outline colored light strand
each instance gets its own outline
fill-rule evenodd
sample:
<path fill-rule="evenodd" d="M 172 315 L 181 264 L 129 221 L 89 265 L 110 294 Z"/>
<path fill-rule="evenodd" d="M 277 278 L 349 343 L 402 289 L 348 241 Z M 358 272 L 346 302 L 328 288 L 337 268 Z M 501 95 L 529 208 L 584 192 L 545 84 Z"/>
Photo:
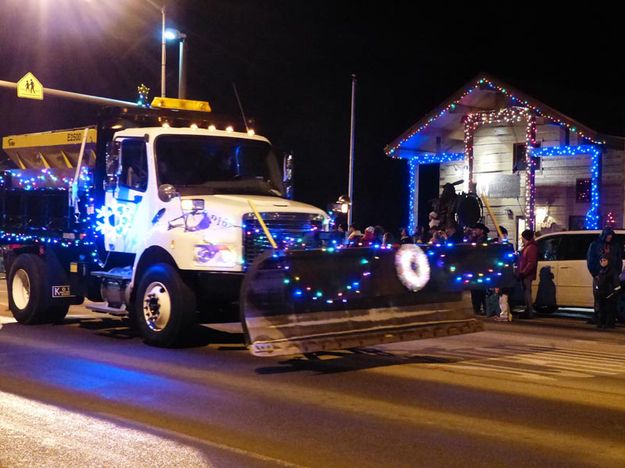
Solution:
<path fill-rule="evenodd" d="M 5 170 L 0 177 L 0 188 L 13 189 L 17 189 L 29 191 L 46 190 L 67 190 L 73 179 L 72 175 L 67 174 L 63 175 L 54 169 L 46 168 L 44 169 L 28 169 L 24 170 L 14 169 Z M 82 187 L 93 185 L 92 176 L 89 168 L 83 166 L 79 179 L 79 183 Z"/>
<path fill-rule="evenodd" d="M 573 133 L 577 133 L 581 138 L 585 139 L 594 144 L 605 144 L 605 141 L 596 140 L 587 135 L 572 125 L 558 118 L 544 112 L 538 107 L 531 105 L 528 100 L 524 100 L 512 94 L 509 90 L 504 87 L 497 85 L 487 78 L 481 78 L 471 85 L 461 94 L 459 98 L 448 104 L 424 123 L 400 139 L 396 144 L 387 146 L 384 151 L 389 157 L 400 158 L 400 156 L 396 154 L 401 146 L 417 134 L 429 127 L 434 121 L 453 110 L 460 104 L 464 98 L 472 93 L 476 90 L 486 88 L 498 91 L 508 97 L 513 102 L 530 110 L 537 115 L 545 118 L 559 125 L 568 129 Z"/>
<path fill-rule="evenodd" d="M 409 196 L 408 203 L 409 201 L 408 212 L 408 226 L 407 226 L 409 234 L 415 233 L 416 229 L 416 221 L 415 216 L 416 206 L 416 193 L 417 185 L 418 169 L 419 163 L 413 159 L 408 160 L 409 168 Z"/>
<path fill-rule="evenodd" d="M 86 258 L 100 266 L 104 265 L 99 258 L 97 246 L 98 234 L 95 221 L 94 197 L 90 194 L 94 184 L 92 168 L 83 167 L 79 177 L 78 190 L 78 205 L 72 215 L 77 226 L 68 230 L 62 228 L 56 229 L 41 226 L 35 227 L 23 226 L 12 231 L 0 230 L 0 240 L 5 243 L 45 245 L 66 248 L 87 248 L 83 255 L 79 249 L 78 257 Z M 68 191 L 74 177 L 63 176 L 64 172 L 46 168 L 39 170 L 5 170 L 0 179 L 0 189 L 10 192 L 28 191 Z"/>
<path fill-rule="evenodd" d="M 150 88 L 146 86 L 146 85 L 142 83 L 137 88 L 138 95 L 137 104 L 140 106 L 145 107 L 149 107 L 149 94 Z"/>
<path fill-rule="evenodd" d="M 584 225 L 586 229 L 599 229 L 600 225 L 600 183 L 601 149 L 596 145 L 584 145 L 570 146 L 559 146 L 536 148 L 531 148 L 532 159 L 539 157 L 551 157 L 556 156 L 565 157 L 569 157 L 585 155 L 590 155 L 591 159 L 591 178 L 590 201 L 590 207 L 585 217 L 585 221 Z"/>
<path fill-rule="evenodd" d="M 363 291 L 368 291 L 374 272 L 380 270 L 376 266 L 382 257 L 375 250 L 397 250 L 386 246 L 376 246 L 371 248 L 360 249 L 363 255 L 353 258 L 350 277 L 343 284 L 330 288 L 320 286 L 314 275 L 310 279 L 307 271 L 296 272 L 288 265 L 288 260 L 277 268 L 284 272 L 283 284 L 289 296 L 298 303 L 325 303 L 329 305 L 337 303 L 344 303 L 360 298 Z M 462 264 L 449 259 L 456 245 L 450 243 L 419 246 L 419 250 L 424 249 L 429 267 L 422 265 L 415 270 L 415 265 L 405 265 L 404 269 L 406 274 L 419 273 L 419 286 L 414 290 L 423 288 L 427 282 L 423 274 L 428 271 L 427 276 L 440 279 L 443 274 L 450 290 L 459 290 L 469 287 L 486 287 L 492 284 L 496 284 L 497 280 L 512 269 L 515 261 L 515 254 L 508 251 L 488 260 L 488 264 L 478 269 L 472 268 L 470 264 Z M 487 250 L 492 247 L 486 243 L 463 243 L 462 248 L 466 250 Z M 322 249 L 322 254 L 332 255 L 339 251 L 333 248 Z M 396 254 L 395 262 L 400 261 L 401 248 Z M 274 258 L 282 257 L 283 253 L 275 253 Z"/>
<path fill-rule="evenodd" d="M 525 186 L 525 211 L 526 227 L 531 230 L 535 230 L 536 226 L 536 218 L 535 214 L 536 198 L 535 172 L 536 168 L 536 157 L 532 155 L 532 150 L 536 145 L 536 118 L 534 114 L 527 115 L 525 154 L 526 163 Z"/>

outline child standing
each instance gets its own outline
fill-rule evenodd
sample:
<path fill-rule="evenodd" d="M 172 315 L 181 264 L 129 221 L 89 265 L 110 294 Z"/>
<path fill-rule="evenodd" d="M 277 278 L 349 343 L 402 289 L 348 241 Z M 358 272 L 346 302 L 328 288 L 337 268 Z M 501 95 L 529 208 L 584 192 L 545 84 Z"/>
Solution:
<path fill-rule="evenodd" d="M 599 273 L 593 278 L 593 290 L 598 311 L 598 315 L 597 328 L 614 328 L 617 304 L 618 294 L 620 287 L 619 273 L 609 264 L 609 260 L 606 256 L 602 256 L 599 261 L 600 269 Z"/>

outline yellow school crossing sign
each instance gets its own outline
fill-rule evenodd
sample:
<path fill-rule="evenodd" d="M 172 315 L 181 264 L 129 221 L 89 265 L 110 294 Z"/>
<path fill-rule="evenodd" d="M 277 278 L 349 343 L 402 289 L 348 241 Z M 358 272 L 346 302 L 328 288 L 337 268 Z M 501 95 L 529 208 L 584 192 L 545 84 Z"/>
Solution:
<path fill-rule="evenodd" d="M 35 99 L 39 100 L 43 100 L 43 86 L 41 83 L 32 73 L 29 72 L 17 82 L 17 96 L 21 98 Z"/>

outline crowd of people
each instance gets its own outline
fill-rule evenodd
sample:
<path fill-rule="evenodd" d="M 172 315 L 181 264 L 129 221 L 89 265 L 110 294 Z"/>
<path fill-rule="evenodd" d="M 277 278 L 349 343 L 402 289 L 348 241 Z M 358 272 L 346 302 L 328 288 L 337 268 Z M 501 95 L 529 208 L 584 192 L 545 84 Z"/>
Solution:
<path fill-rule="evenodd" d="M 431 212 L 428 227 L 419 227 L 415 233 L 409 233 L 406 227 L 400 229 L 398 236 L 380 226 L 370 226 L 362 231 L 355 225 L 348 226 L 342 225 L 338 226 L 338 230 L 344 233 L 345 245 L 350 246 L 390 245 L 413 244 L 460 243 L 464 242 L 479 243 L 508 242 L 508 232 L 503 226 L 499 226 L 497 238 L 489 238 L 490 229 L 481 222 L 463 229 L 457 223 L 449 223 L 443 227 L 438 221 L 436 213 Z M 620 300 L 625 303 L 625 295 L 621 298 L 621 281 L 625 282 L 625 271 L 623 271 L 622 248 L 615 238 L 614 231 L 607 227 L 590 246 L 587 253 L 587 267 L 593 279 L 594 313 L 590 322 L 596 324 L 598 328 L 614 328 Z M 537 279 L 538 249 L 533 230 L 524 230 L 521 235 L 522 248 L 519 253 L 515 275 L 523 297 L 524 308 L 523 317 L 532 318 L 535 314 L 532 295 L 532 283 Z M 472 308 L 475 314 L 491 317 L 498 321 L 512 321 L 510 300 L 515 288 L 497 288 L 495 289 L 471 289 Z"/>
<path fill-rule="evenodd" d="M 493 239 L 489 238 L 489 228 L 482 223 L 477 223 L 470 227 L 463 229 L 456 223 L 449 223 L 443 227 L 437 221 L 434 211 L 430 216 L 430 223 L 428 229 L 421 227 L 413 234 L 409 233 L 407 228 L 401 228 L 398 236 L 393 235 L 390 231 L 386 231 L 382 226 L 369 226 L 362 232 L 354 223 L 348 227 L 344 225 L 337 225 L 339 232 L 343 233 L 345 246 L 360 247 L 378 244 L 383 245 L 419 244 L 458 243 L 466 242 L 475 243 L 508 242 L 508 232 L 503 226 L 499 226 L 499 231 L 501 238 L 497 237 Z M 509 305 L 509 298 L 511 291 L 504 289 L 498 290 L 475 289 L 471 291 L 471 295 L 474 312 L 481 315 L 494 315 L 496 309 L 497 316 L 496 320 L 508 321 L 512 318 Z M 488 307 L 494 298 L 497 298 L 497 307 Z"/>

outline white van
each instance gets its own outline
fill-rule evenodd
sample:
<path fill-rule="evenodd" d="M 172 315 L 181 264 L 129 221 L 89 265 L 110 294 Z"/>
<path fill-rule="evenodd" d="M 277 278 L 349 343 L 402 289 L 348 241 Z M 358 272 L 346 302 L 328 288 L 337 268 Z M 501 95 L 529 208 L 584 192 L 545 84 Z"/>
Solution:
<path fill-rule="evenodd" d="M 552 311 L 559 307 L 585 307 L 592 308 L 594 304 L 592 288 L 592 277 L 588 271 L 586 258 L 589 245 L 600 236 L 602 230 L 585 230 L 583 231 L 567 231 L 547 234 L 537 238 L 538 255 L 537 279 L 533 284 L 533 298 L 537 309 Z M 625 243 L 625 230 L 615 230 L 616 240 L 623 247 Z"/>

